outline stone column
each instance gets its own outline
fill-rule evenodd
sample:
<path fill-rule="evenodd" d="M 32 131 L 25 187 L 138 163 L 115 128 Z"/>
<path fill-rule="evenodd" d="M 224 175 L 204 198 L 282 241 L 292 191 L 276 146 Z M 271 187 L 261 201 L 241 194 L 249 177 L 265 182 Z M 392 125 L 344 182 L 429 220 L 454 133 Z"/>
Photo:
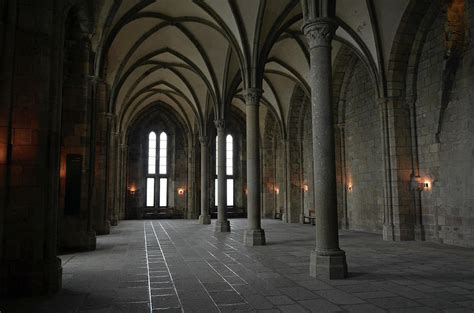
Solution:
<path fill-rule="evenodd" d="M 316 214 L 316 248 L 311 252 L 310 271 L 311 276 L 332 279 L 345 278 L 347 274 L 347 268 L 345 252 L 339 248 L 338 234 L 336 180 L 334 127 L 331 98 L 332 91 L 331 80 L 331 42 L 334 36 L 337 25 L 331 19 L 319 18 L 306 21 L 303 27 L 303 31 L 308 40 L 310 52 L 311 101 L 312 107 L 313 147 L 314 170 Z"/>
<path fill-rule="evenodd" d="M 281 217 L 283 222 L 288 223 L 289 198 L 290 183 L 289 180 L 290 175 L 289 175 L 288 152 L 288 138 L 287 140 L 286 138 L 281 140 L 281 146 L 283 147 L 282 152 L 283 150 L 283 182 L 284 182 L 281 186 L 280 191 L 283 195 L 283 204 L 284 202 L 283 210 L 281 213 Z"/>
<path fill-rule="evenodd" d="M 248 246 L 265 245 L 265 233 L 261 226 L 261 219 L 260 174 L 260 157 L 259 138 L 260 134 L 259 127 L 259 107 L 262 90 L 254 88 L 248 88 L 245 95 L 246 105 L 246 117 L 247 171 L 247 191 L 248 189 L 247 202 L 248 226 L 244 233 L 244 244 Z"/>
<path fill-rule="evenodd" d="M 110 227 L 109 214 L 107 210 L 107 173 L 106 169 L 107 163 L 107 137 L 109 126 L 113 117 L 111 113 L 100 112 L 97 118 L 97 122 L 95 134 L 95 142 L 96 146 L 95 151 L 95 175 L 93 193 L 93 209 L 95 213 L 94 224 L 94 228 L 98 236 L 99 235 L 110 234 Z M 102 98 L 101 93 L 105 91 L 100 89 L 105 88 L 106 84 L 100 84 L 98 94 L 99 92 L 98 98 Z"/>
<path fill-rule="evenodd" d="M 230 232 L 230 224 L 227 219 L 226 212 L 226 188 L 226 149 L 225 126 L 225 122 L 223 119 L 215 120 L 215 123 L 217 130 L 218 159 L 216 160 L 218 164 L 218 213 L 217 220 L 215 226 L 215 232 Z"/>
<path fill-rule="evenodd" d="M 118 145 L 120 134 L 119 132 L 112 131 L 110 134 L 109 150 L 107 152 L 107 205 L 107 210 L 109 215 L 109 219 L 111 226 L 118 226 L 118 219 L 116 197 L 116 192 L 117 190 L 116 185 L 118 177 L 118 172 L 117 167 L 119 163 L 118 154 Z M 114 114 L 112 122 L 112 127 L 115 128 L 115 122 L 116 118 Z"/>
<path fill-rule="evenodd" d="M 341 166 L 340 170 L 341 176 L 341 183 L 342 187 L 340 189 L 342 196 L 342 214 L 343 214 L 341 222 L 341 227 L 344 229 L 349 229 L 348 214 L 348 204 L 347 200 L 348 194 L 347 192 L 349 187 L 346 175 L 346 168 L 345 145 L 345 125 L 346 124 L 342 123 L 337 124 L 339 137 L 340 153 L 340 162 Z M 344 105 L 343 103 L 339 105 Z"/>
<path fill-rule="evenodd" d="M 199 224 L 211 224 L 211 218 L 209 214 L 209 170 L 208 157 L 209 141 L 208 137 L 203 136 L 199 138 L 200 142 L 201 150 L 201 214 L 199 217 Z"/>
<path fill-rule="evenodd" d="M 385 213 L 383 231 L 383 240 L 396 241 L 415 240 L 415 213 L 414 202 L 415 198 L 411 189 L 413 176 L 412 149 L 411 136 L 410 108 L 405 98 L 395 97 L 379 99 L 380 111 L 382 118 L 382 130 L 384 150 L 385 197 Z"/>
<path fill-rule="evenodd" d="M 119 210 L 119 220 L 121 220 L 125 219 L 125 209 L 126 193 L 128 189 L 127 186 L 126 166 L 127 162 L 127 153 L 128 147 L 127 145 L 122 143 L 120 146 L 121 155 L 120 170 L 120 175 L 119 194 L 120 198 L 119 203 L 120 203 Z"/>

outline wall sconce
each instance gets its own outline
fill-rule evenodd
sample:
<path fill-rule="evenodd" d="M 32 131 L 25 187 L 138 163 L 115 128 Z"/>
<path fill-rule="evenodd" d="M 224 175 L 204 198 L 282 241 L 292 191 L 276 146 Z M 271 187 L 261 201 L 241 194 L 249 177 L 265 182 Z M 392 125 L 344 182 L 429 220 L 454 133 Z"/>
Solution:
<path fill-rule="evenodd" d="M 309 186 L 306 184 L 303 185 L 303 190 L 304 192 L 308 192 L 309 190 Z"/>
<path fill-rule="evenodd" d="M 129 192 L 131 195 L 135 195 L 136 191 L 136 187 L 133 183 L 131 186 L 130 184 L 129 191 Z"/>
<path fill-rule="evenodd" d="M 179 196 L 183 196 L 184 194 L 184 189 L 183 188 L 179 188 L 178 187 L 177 192 Z"/>
<path fill-rule="evenodd" d="M 276 187 L 274 189 L 275 194 L 277 194 L 278 195 L 280 190 L 278 189 L 280 188 Z"/>
<path fill-rule="evenodd" d="M 430 180 L 423 180 L 419 177 L 413 177 L 411 181 L 411 189 L 415 191 L 426 191 L 431 189 L 432 184 Z"/>
<path fill-rule="evenodd" d="M 246 186 L 244 189 L 245 195 L 248 195 L 248 190 Z"/>
<path fill-rule="evenodd" d="M 353 187 L 352 184 L 348 184 L 350 185 L 347 185 L 347 190 L 350 192 L 352 192 Z"/>
<path fill-rule="evenodd" d="M 431 183 L 428 181 L 424 181 L 423 184 L 423 189 L 430 189 L 431 187 Z"/>

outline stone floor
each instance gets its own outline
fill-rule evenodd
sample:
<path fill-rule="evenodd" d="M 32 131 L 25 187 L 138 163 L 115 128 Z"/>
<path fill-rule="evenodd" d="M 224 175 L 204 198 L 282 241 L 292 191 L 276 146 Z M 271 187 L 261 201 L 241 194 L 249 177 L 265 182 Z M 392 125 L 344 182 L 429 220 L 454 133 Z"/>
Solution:
<path fill-rule="evenodd" d="M 474 312 L 474 250 L 422 242 L 385 242 L 377 235 L 354 232 L 341 232 L 341 247 L 346 250 L 350 276 L 347 280 L 324 281 L 310 277 L 308 268 L 310 251 L 314 243 L 314 226 L 290 224 L 272 220 L 263 220 L 268 245 L 263 247 L 246 247 L 242 245 L 243 231 L 247 222 L 243 219 L 233 219 L 231 234 L 214 234 L 212 225 L 198 225 L 196 221 L 184 220 L 125 221 L 113 229 L 111 235 L 98 237 L 97 251 L 62 256 L 63 264 L 63 290 L 53 297 L 10 300 L 0 306 L 1 313 L 40 312 L 122 313 L 159 312 L 388 312 Z"/>

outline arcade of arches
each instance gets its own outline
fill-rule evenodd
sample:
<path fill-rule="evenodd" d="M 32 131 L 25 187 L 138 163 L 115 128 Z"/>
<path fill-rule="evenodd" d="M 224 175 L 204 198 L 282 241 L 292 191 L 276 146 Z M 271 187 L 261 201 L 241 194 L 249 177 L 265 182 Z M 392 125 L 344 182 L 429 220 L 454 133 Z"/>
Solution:
<path fill-rule="evenodd" d="M 61 289 L 65 254 L 96 250 L 101 240 L 128 224 L 167 220 L 210 232 L 221 239 L 239 232 L 235 240 L 249 251 L 263 252 L 268 242 L 277 247 L 273 231 L 266 231 L 265 226 L 309 230 L 314 244 L 304 254 L 306 276 L 326 280 L 350 278 L 351 269 L 349 250 L 340 248 L 340 231 L 348 237 L 368 232 L 389 246 L 395 242 L 413 241 L 472 252 L 474 244 L 474 2 L 467 0 L 336 0 L 96 0 L 0 1 L 1 24 L 0 139 L 0 292 L 1 296 L 53 293 Z"/>

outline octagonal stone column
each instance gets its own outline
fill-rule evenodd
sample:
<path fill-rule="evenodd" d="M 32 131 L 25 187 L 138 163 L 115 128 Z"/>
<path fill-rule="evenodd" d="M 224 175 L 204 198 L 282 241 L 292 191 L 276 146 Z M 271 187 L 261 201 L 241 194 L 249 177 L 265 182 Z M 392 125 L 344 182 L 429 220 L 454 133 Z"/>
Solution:
<path fill-rule="evenodd" d="M 208 137 L 202 136 L 198 139 L 200 140 L 201 156 L 201 214 L 199 217 L 199 224 L 211 224 L 211 218 L 209 214 L 209 184 L 208 182 L 209 178 L 208 153 L 209 145 L 209 141 Z"/>
<path fill-rule="evenodd" d="M 226 154 L 225 147 L 226 143 L 225 134 L 225 122 L 223 119 L 215 120 L 215 123 L 217 130 L 218 159 L 216 160 L 218 165 L 218 214 L 215 226 L 215 232 L 230 232 L 230 224 L 227 219 L 226 210 L 226 190 L 227 192 L 226 183 Z"/>
<path fill-rule="evenodd" d="M 311 101 L 312 110 L 314 177 L 315 186 L 314 192 L 316 211 L 316 248 L 311 252 L 310 271 L 311 276 L 329 279 L 338 279 L 347 277 L 347 268 L 345 252 L 339 248 L 338 232 L 336 182 L 335 149 L 335 138 L 331 98 L 332 92 L 331 43 L 338 25 L 330 18 L 319 18 L 311 20 L 306 20 L 302 29 L 308 41 L 310 53 Z"/>
<path fill-rule="evenodd" d="M 247 188 L 248 192 L 247 199 L 248 228 L 244 231 L 244 244 L 248 246 L 263 245 L 266 243 L 264 230 L 261 227 L 261 208 L 260 185 L 260 158 L 259 135 L 259 106 L 262 93 L 262 89 L 250 88 L 245 92 L 246 110 L 247 164 Z"/>

